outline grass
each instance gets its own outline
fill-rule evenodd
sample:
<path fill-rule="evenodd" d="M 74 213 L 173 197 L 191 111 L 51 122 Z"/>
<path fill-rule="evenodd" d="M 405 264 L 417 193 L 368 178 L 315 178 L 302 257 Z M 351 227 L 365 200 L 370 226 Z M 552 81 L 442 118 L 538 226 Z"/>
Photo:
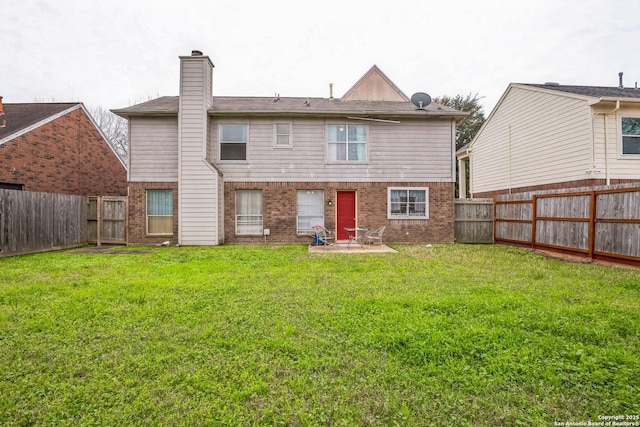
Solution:
<path fill-rule="evenodd" d="M 397 254 L 309 254 L 304 246 L 226 246 L 211 248 L 125 248 L 117 254 L 83 254 L 67 251 L 0 259 L 0 425 L 271 425 L 304 426 L 327 425 L 439 425 L 551 425 L 562 422 L 597 422 L 599 416 L 640 414 L 639 386 L 640 382 L 640 270 L 560 262 L 510 247 L 445 245 L 432 247 L 396 246 Z"/>

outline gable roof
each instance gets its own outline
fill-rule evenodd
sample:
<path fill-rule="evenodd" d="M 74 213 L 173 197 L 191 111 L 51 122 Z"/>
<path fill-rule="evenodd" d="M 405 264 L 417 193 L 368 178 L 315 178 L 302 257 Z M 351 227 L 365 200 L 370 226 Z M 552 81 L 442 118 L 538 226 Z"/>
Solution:
<path fill-rule="evenodd" d="M 91 122 L 123 167 L 126 169 L 126 164 L 114 149 L 105 133 L 97 124 L 92 116 L 81 102 L 74 102 L 72 103 L 27 103 L 3 104 L 4 111 L 3 120 L 6 120 L 6 127 L 0 128 L 0 146 L 12 140 L 31 131 L 49 123 L 77 109 L 81 109 Z"/>
<path fill-rule="evenodd" d="M 474 146 L 476 141 L 490 122 L 495 113 L 513 88 L 520 88 L 539 91 L 547 91 L 560 92 L 556 95 L 570 96 L 583 99 L 587 101 L 590 106 L 602 101 L 609 102 L 619 100 L 624 100 L 633 103 L 640 102 L 640 89 L 598 86 L 559 85 L 554 83 L 539 84 L 521 83 L 510 83 L 483 124 L 467 147 L 456 152 L 458 158 L 465 154 L 468 150 Z"/>
<path fill-rule="evenodd" d="M 6 121 L 6 127 L 0 128 L 0 144 L 8 140 L 25 133 L 30 130 L 49 122 L 60 116 L 65 114 L 72 109 L 79 108 L 80 104 L 76 103 L 32 103 L 16 104 L 4 103 L 3 105 L 5 114 L 2 119 Z"/>
<path fill-rule="evenodd" d="M 371 69 L 356 82 L 353 87 L 346 92 L 341 99 L 341 101 L 388 101 L 409 102 L 410 100 L 380 69 L 377 65 L 373 65 Z"/>

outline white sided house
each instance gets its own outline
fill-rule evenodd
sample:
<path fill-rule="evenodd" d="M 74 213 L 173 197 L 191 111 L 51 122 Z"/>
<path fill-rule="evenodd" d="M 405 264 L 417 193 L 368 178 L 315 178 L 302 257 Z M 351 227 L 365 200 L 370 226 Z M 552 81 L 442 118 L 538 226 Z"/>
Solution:
<path fill-rule="evenodd" d="M 619 87 L 566 86 L 554 83 L 540 84 L 510 84 L 483 126 L 470 144 L 457 152 L 461 174 L 459 182 L 465 183 L 465 173 L 470 173 L 470 192 L 472 197 L 489 197 L 499 194 L 541 190 L 615 184 L 640 181 L 640 90 L 636 88 L 623 88 L 621 75 Z"/>
<path fill-rule="evenodd" d="M 133 243 L 156 243 L 164 241 L 184 245 L 217 245 L 225 243 L 264 242 L 310 243 L 311 226 L 319 224 L 336 231 L 338 240 L 348 239 L 346 228 L 359 227 L 373 229 L 385 225 L 384 242 L 453 242 L 453 206 L 455 175 L 455 124 L 467 114 L 433 103 L 418 107 L 375 65 L 341 98 L 315 98 L 265 97 L 212 97 L 213 64 L 208 57 L 195 50 L 191 56 L 180 57 L 180 95 L 173 97 L 163 97 L 113 112 L 129 120 L 129 240 Z"/>

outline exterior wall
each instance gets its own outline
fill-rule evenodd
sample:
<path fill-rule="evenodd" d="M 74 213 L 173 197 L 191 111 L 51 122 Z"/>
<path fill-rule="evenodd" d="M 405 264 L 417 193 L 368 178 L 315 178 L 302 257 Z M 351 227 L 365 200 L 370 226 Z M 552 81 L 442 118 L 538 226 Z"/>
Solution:
<path fill-rule="evenodd" d="M 157 244 L 165 241 L 169 241 L 173 244 L 178 244 L 178 186 L 176 182 L 129 182 L 129 243 L 136 244 Z M 173 190 L 173 236 L 149 236 L 146 232 L 146 190 L 151 189 Z"/>
<path fill-rule="evenodd" d="M 635 108 L 624 107 L 613 113 L 609 113 L 614 109 L 610 107 L 595 109 L 594 126 L 597 144 L 599 149 L 598 151 L 602 153 L 600 162 L 602 173 L 611 179 L 631 179 L 640 180 L 640 155 L 622 155 L 621 124 L 622 117 L 640 117 L 640 106 Z M 605 130 L 606 132 L 606 142 L 605 139 Z M 606 148 L 606 157 L 604 154 Z"/>
<path fill-rule="evenodd" d="M 0 182 L 23 184 L 25 191 L 31 191 L 83 195 L 127 195 L 127 173 L 125 168 L 82 109 L 79 108 L 53 121 L 0 145 Z"/>
<path fill-rule="evenodd" d="M 501 190 L 580 180 L 584 179 L 587 172 L 593 169 L 593 146 L 592 119 L 590 109 L 585 100 L 569 96 L 561 96 L 547 92 L 512 87 L 495 110 L 471 147 L 472 167 L 471 183 L 473 196 L 478 198 L 480 194 Z"/>
<path fill-rule="evenodd" d="M 130 144 L 129 156 L 130 160 L 129 175 L 129 180 L 133 182 L 143 182 L 166 181 L 177 182 L 178 178 L 178 122 L 177 117 L 133 117 L 129 120 Z"/>
<path fill-rule="evenodd" d="M 210 159 L 224 174 L 225 182 L 243 182 L 247 181 L 266 182 L 330 182 L 334 181 L 367 182 L 395 181 L 404 182 L 436 181 L 455 182 L 455 170 L 452 158 L 452 121 L 447 119 L 414 121 L 403 119 L 401 124 L 380 123 L 359 121 L 312 119 L 257 119 L 213 118 L 211 126 Z M 368 161 L 361 163 L 331 163 L 327 159 L 326 125 L 347 123 L 368 126 Z M 247 161 L 219 161 L 219 127 L 219 123 L 248 123 Z M 274 127 L 275 122 L 292 122 L 292 148 L 274 148 Z"/>
<path fill-rule="evenodd" d="M 181 57 L 180 94 L 178 124 L 179 158 L 178 156 L 179 200 L 178 209 L 180 218 L 178 236 L 179 243 L 185 245 L 216 245 L 222 242 L 223 234 L 218 228 L 219 206 L 217 196 L 222 180 L 215 168 L 206 161 L 207 142 L 209 118 L 207 112 L 212 102 L 211 89 L 212 71 L 213 65 L 207 56 Z"/>
<path fill-rule="evenodd" d="M 395 182 L 375 183 L 329 182 L 322 183 L 314 182 L 226 182 L 224 194 L 225 208 L 225 242 L 230 243 L 264 243 L 264 236 L 235 236 L 235 189 L 258 189 L 263 191 L 263 228 L 269 228 L 271 233 L 266 242 L 275 243 L 298 243 L 307 244 L 311 242 L 310 236 L 296 234 L 297 190 L 311 189 L 324 190 L 325 204 L 325 226 L 329 229 L 335 230 L 336 220 L 336 205 L 328 206 L 328 199 L 335 201 L 337 190 L 353 190 L 357 192 L 357 225 L 373 229 L 383 225 L 387 226 L 383 236 L 383 242 L 408 243 L 421 243 L 454 242 L 454 220 L 453 205 L 454 183 L 432 182 Z M 429 187 L 429 219 L 423 220 L 416 219 L 410 220 L 387 219 L 387 187 Z"/>

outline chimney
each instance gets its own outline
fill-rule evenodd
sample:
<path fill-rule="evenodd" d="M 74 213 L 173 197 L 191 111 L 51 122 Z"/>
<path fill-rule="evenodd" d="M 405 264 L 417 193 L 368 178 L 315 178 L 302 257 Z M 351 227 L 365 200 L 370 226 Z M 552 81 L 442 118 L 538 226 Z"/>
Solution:
<path fill-rule="evenodd" d="M 619 89 L 624 89 L 623 82 L 623 72 L 619 72 Z"/>
<path fill-rule="evenodd" d="M 0 97 L 0 116 L 4 115 L 5 114 L 3 110 L 2 101 L 3 97 L 1 95 Z"/>
<path fill-rule="evenodd" d="M 330 94 L 330 98 L 328 99 L 332 100 L 334 99 L 333 94 L 333 83 L 330 83 L 329 86 Z"/>

